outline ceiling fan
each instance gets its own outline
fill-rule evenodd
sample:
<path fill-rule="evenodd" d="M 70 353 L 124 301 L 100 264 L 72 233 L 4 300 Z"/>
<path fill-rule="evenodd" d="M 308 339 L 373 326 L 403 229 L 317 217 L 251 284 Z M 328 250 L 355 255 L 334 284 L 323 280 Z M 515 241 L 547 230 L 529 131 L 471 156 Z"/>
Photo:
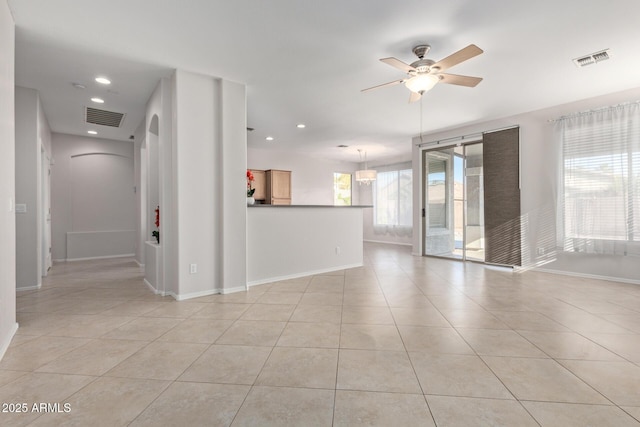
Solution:
<path fill-rule="evenodd" d="M 472 44 L 460 50 L 437 62 L 424 58 L 432 46 L 424 44 L 414 47 L 412 51 L 419 59 L 411 64 L 407 64 L 393 57 L 379 59 L 383 62 L 407 73 L 408 77 L 398 80 L 361 90 L 363 92 L 383 87 L 396 85 L 402 83 L 411 91 L 409 102 L 414 102 L 420 99 L 423 94 L 432 88 L 439 82 L 470 87 L 475 87 L 483 78 L 444 73 L 442 72 L 458 64 L 483 53 L 483 50 Z"/>

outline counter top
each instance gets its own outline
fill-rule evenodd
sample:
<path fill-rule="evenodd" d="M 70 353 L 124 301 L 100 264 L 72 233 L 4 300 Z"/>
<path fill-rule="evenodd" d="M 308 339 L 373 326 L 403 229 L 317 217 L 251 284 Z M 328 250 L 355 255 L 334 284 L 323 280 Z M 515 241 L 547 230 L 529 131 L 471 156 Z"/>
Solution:
<path fill-rule="evenodd" d="M 347 206 L 327 205 L 282 205 L 260 204 L 257 203 L 253 205 L 249 205 L 246 207 L 253 208 L 257 207 L 286 208 L 372 208 L 374 205 L 351 205 Z"/>

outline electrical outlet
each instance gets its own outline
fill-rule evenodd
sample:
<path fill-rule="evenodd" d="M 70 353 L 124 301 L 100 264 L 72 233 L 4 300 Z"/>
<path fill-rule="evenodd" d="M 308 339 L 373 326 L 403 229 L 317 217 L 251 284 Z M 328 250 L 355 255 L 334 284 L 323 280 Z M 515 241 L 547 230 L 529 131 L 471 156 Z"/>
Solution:
<path fill-rule="evenodd" d="M 196 274 L 197 272 L 197 264 L 190 264 L 190 274 Z"/>
<path fill-rule="evenodd" d="M 336 246 L 335 251 L 336 255 L 340 255 L 341 254 L 341 250 L 340 246 Z"/>
<path fill-rule="evenodd" d="M 540 256 L 545 254 L 545 248 L 543 247 L 538 247 L 537 250 L 538 255 Z"/>

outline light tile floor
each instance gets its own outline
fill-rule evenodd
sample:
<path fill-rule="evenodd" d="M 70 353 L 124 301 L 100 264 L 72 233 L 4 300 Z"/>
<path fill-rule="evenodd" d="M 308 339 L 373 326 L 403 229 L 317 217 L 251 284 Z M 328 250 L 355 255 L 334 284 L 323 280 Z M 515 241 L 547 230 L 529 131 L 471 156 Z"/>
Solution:
<path fill-rule="evenodd" d="M 26 413 L 0 412 L 0 425 L 184 426 L 346 426 L 369 425 L 435 426 L 640 426 L 640 286 L 533 272 L 517 272 L 475 264 L 411 256 L 405 247 L 365 244 L 365 267 L 253 287 L 249 292 L 210 296 L 182 302 L 153 295 L 143 284 L 140 270 L 130 258 L 56 264 L 38 291 L 18 293 L 17 306 L 20 328 L 0 365 L 0 399 L 4 410 L 15 410 L 15 404 L 27 403 Z M 59 403 L 60 412 L 33 412 L 33 403 Z"/>

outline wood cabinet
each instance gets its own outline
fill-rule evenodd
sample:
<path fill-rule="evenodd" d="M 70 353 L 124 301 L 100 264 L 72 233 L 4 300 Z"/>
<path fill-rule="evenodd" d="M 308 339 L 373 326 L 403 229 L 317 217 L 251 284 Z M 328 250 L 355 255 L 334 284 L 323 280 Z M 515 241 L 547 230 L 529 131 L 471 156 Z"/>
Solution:
<path fill-rule="evenodd" d="M 257 170 L 251 169 L 252 175 L 253 173 L 254 179 L 253 184 L 252 184 L 255 191 L 253 196 L 255 200 L 260 201 L 264 201 L 266 197 L 266 172 L 263 170 Z"/>
<path fill-rule="evenodd" d="M 291 205 L 291 171 L 275 170 L 265 170 L 266 184 L 266 191 L 265 204 L 282 205 Z"/>

